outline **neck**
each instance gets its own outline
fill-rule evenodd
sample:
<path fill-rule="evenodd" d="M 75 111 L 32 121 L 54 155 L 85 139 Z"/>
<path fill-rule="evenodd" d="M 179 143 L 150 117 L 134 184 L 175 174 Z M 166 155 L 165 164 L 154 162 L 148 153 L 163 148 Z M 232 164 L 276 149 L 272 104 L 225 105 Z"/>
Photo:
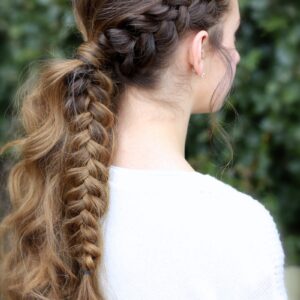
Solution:
<path fill-rule="evenodd" d="M 185 158 L 185 146 L 188 127 L 190 116 L 190 107 L 184 102 L 185 106 L 181 105 L 180 109 L 173 109 L 166 105 L 162 105 L 162 100 L 155 100 L 139 95 L 128 95 L 120 99 L 116 130 L 116 141 L 112 164 L 123 167 L 149 169 L 185 169 L 193 170 Z"/>

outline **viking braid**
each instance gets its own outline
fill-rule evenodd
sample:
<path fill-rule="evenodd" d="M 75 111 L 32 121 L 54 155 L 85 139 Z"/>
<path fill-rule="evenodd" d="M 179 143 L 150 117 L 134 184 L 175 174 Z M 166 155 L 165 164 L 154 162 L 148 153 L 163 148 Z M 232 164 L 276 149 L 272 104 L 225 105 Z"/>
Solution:
<path fill-rule="evenodd" d="M 203 29 L 209 30 L 219 23 L 229 5 L 228 0 L 113 0 L 72 0 L 78 28 L 82 34 L 84 42 L 79 48 L 74 59 L 58 60 L 51 61 L 43 66 L 42 71 L 34 86 L 24 86 L 24 103 L 19 117 L 23 122 L 27 136 L 12 142 L 0 149 L 0 153 L 11 146 L 19 146 L 22 160 L 11 171 L 8 183 L 10 197 L 13 204 L 13 211 L 4 220 L 0 227 L 1 244 L 6 244 L 4 232 L 10 236 L 8 250 L 1 266 L 1 272 L 9 274 L 1 279 L 1 290 L 6 300 L 32 299 L 41 300 L 105 300 L 105 295 L 97 275 L 103 253 L 103 240 L 100 220 L 105 214 L 109 206 L 108 175 L 108 168 L 111 162 L 114 145 L 114 130 L 119 97 L 126 86 L 135 85 L 145 89 L 157 88 L 160 83 L 161 71 L 170 65 L 178 43 L 186 34 Z M 214 46 L 220 45 L 220 31 L 212 31 L 211 38 Z"/>

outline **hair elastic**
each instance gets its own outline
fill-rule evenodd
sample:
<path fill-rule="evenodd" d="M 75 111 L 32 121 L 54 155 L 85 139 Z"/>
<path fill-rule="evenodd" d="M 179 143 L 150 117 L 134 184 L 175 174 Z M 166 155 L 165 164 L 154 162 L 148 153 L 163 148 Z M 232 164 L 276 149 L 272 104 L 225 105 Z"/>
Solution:
<path fill-rule="evenodd" d="M 86 269 L 82 269 L 81 272 L 83 275 L 90 275 L 93 273 L 91 271 Z"/>

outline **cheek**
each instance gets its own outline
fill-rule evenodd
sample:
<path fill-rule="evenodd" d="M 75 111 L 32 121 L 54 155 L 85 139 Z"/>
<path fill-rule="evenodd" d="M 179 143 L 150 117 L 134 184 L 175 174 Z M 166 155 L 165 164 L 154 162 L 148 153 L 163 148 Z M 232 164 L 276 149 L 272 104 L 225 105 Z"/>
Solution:
<path fill-rule="evenodd" d="M 235 40 L 231 34 L 230 38 L 226 39 L 225 40 L 223 46 L 227 49 L 229 53 L 232 66 L 234 70 L 236 69 L 236 65 L 240 62 L 240 56 L 238 51 L 237 50 L 235 44 L 236 46 Z"/>
<path fill-rule="evenodd" d="M 235 66 L 240 62 L 240 56 L 239 52 L 235 49 L 233 52 L 232 57 L 233 62 Z"/>
<path fill-rule="evenodd" d="M 234 47 L 233 49 L 229 50 L 230 57 L 230 61 L 233 72 L 235 74 L 237 66 L 240 61 L 240 56 L 238 52 Z"/>

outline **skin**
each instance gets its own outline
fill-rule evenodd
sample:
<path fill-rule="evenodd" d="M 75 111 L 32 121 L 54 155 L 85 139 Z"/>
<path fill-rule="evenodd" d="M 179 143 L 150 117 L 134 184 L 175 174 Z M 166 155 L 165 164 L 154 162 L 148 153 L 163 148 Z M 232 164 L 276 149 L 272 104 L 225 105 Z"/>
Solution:
<path fill-rule="evenodd" d="M 189 121 L 192 114 L 209 113 L 209 105 L 213 92 L 224 75 L 226 70 L 226 65 L 217 53 L 210 51 L 208 40 L 209 32 L 203 31 L 191 34 L 179 45 L 174 62 L 162 77 L 162 84 L 160 89 L 151 93 L 133 88 L 128 88 L 120 100 L 116 133 L 116 146 L 113 155 L 112 165 L 132 169 L 149 169 L 195 171 L 185 158 L 185 145 Z M 240 59 L 239 54 L 235 47 L 235 34 L 239 26 L 240 14 L 238 0 L 232 0 L 230 10 L 224 19 L 223 29 L 224 27 L 223 44 L 230 52 L 232 68 L 235 74 L 236 67 Z M 217 111 L 223 106 L 226 89 L 218 98 L 212 111 Z M 174 109 L 165 103 L 176 105 Z"/>

